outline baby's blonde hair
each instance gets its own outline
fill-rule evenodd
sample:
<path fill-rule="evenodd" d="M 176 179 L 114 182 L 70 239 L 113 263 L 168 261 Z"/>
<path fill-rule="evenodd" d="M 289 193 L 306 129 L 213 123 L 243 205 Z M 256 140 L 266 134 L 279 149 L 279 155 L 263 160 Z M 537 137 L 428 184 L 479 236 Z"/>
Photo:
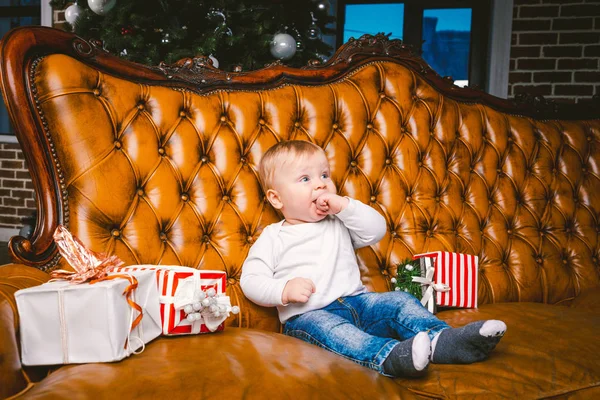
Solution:
<path fill-rule="evenodd" d="M 273 189 L 275 173 L 277 169 L 282 167 L 284 163 L 292 158 L 296 158 L 302 156 L 314 154 L 318 152 L 324 152 L 322 148 L 317 145 L 307 141 L 294 140 L 280 142 L 268 149 L 263 156 L 259 164 L 258 171 L 261 182 L 265 191 Z"/>

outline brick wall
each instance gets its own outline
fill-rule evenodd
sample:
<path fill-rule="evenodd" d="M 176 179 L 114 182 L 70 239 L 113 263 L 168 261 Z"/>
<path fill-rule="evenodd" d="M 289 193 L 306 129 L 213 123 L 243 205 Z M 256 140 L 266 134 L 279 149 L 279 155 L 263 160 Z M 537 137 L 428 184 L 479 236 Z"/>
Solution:
<path fill-rule="evenodd" d="M 522 92 L 543 96 L 558 102 L 574 102 L 589 99 L 595 94 L 600 94 L 600 0 L 514 0 L 513 21 L 509 82 L 509 98 Z"/>
<path fill-rule="evenodd" d="M 24 224 L 24 219 L 32 215 L 35 209 L 34 192 L 29 173 L 27 169 L 23 154 L 18 143 L 0 143 L 0 229 L 9 230 L 13 230 L 21 228 Z"/>

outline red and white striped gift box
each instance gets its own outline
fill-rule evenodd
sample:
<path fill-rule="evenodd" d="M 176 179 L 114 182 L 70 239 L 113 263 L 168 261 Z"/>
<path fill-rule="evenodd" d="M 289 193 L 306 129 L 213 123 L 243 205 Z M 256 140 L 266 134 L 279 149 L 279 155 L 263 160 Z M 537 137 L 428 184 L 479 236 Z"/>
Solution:
<path fill-rule="evenodd" d="M 428 253 L 418 254 L 412 257 L 415 259 L 426 257 L 430 258 L 435 269 L 433 280 L 434 283 L 445 284 L 451 287 L 449 291 L 435 293 L 437 306 L 444 306 L 466 308 L 477 308 L 478 274 L 478 257 L 474 255 L 438 251 Z"/>
<path fill-rule="evenodd" d="M 183 280 L 190 277 L 197 276 L 197 281 L 199 282 L 200 290 L 205 291 L 211 288 L 215 289 L 217 295 L 225 295 L 226 287 L 226 273 L 222 271 L 210 270 L 200 270 L 188 267 L 176 266 L 144 265 L 137 265 L 128 267 L 112 268 L 112 272 L 144 270 L 155 270 L 156 274 L 159 296 L 163 335 L 177 335 L 188 334 L 211 333 L 211 332 L 202 320 L 190 321 L 186 319 L 186 315 L 183 309 L 176 310 L 174 303 L 175 296 L 179 283 Z M 221 331 L 225 328 L 222 322 L 215 331 Z"/>

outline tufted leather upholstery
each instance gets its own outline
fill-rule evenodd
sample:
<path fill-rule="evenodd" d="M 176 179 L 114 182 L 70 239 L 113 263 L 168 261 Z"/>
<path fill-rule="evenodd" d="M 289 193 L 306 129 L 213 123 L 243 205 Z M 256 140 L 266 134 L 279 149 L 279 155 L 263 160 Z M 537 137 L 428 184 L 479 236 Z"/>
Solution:
<path fill-rule="evenodd" d="M 515 115 L 507 115 L 478 104 L 463 104 L 446 98 L 408 68 L 391 62 L 373 62 L 332 84 L 315 87 L 291 85 L 269 90 L 221 90 L 202 95 L 186 91 L 131 82 L 102 73 L 64 55 L 53 55 L 42 59 L 36 67 L 35 84 L 41 111 L 48 121 L 57 169 L 61 169 L 69 214 L 64 218 L 73 232 L 95 250 L 116 254 L 127 263 L 177 264 L 227 271 L 229 284 L 228 293 L 245 310 L 232 324 L 242 326 L 273 327 L 275 315 L 246 302 L 238 284 L 244 258 L 263 228 L 279 218 L 263 197 L 255 169 L 263 153 L 277 141 L 293 139 L 311 140 L 324 148 L 332 165 L 332 176 L 341 193 L 359 199 L 380 211 L 387 219 L 390 233 L 378 244 L 359 253 L 364 282 L 375 291 L 388 290 L 388 278 L 396 263 L 415 253 L 443 249 L 480 255 L 480 299 L 482 303 L 513 301 L 560 303 L 599 283 L 600 229 L 600 202 L 592 188 L 600 184 L 600 122 L 539 121 Z"/>
<path fill-rule="evenodd" d="M 0 395 L 21 392 L 25 398 L 59 398 L 92 394 L 98 398 L 189 398 L 191 387 L 201 388 L 207 397 L 254 398 L 291 393 L 300 398 L 503 398 L 592 397 L 600 392 L 600 365 L 592 355 L 600 351 L 595 335 L 600 327 L 599 265 L 600 193 L 600 112 L 589 117 L 539 118 L 525 105 L 517 109 L 491 97 L 453 87 L 414 59 L 393 56 L 394 47 L 385 45 L 375 56 L 365 40 L 322 67 L 299 71 L 279 66 L 236 76 L 201 68 L 202 78 L 183 79 L 187 60 L 173 67 L 148 68 L 122 63 L 67 33 L 41 28 L 25 28 L 6 35 L 0 48 L 0 69 L 3 93 L 36 186 L 40 216 L 31 241 L 14 237 L 9 246 L 16 261 L 46 270 L 65 266 L 50 239 L 57 223 L 64 223 L 92 250 L 119 255 L 126 263 L 180 264 L 228 272 L 228 293 L 242 311 L 222 334 L 157 339 L 142 353 L 118 363 L 75 365 L 40 370 L 22 369 L 18 359 L 13 291 L 45 281 L 47 274 L 22 265 L 0 266 L 0 338 L 0 390 Z M 396 263 L 418 252 L 444 249 L 480 255 L 480 309 L 442 311 L 438 316 L 456 327 L 478 319 L 503 319 L 510 328 L 488 361 L 465 366 L 433 365 L 424 379 L 389 379 L 318 348 L 273 332 L 281 329 L 274 310 L 255 306 L 243 297 L 238 282 L 244 257 L 264 227 L 280 218 L 264 199 L 255 170 L 262 154 L 275 142 L 294 138 L 314 141 L 326 150 L 339 191 L 367 203 L 385 215 L 389 233 L 377 245 L 358 251 L 363 282 L 373 290 L 386 291 Z M 140 377 L 139 370 L 148 371 L 153 380 Z"/>

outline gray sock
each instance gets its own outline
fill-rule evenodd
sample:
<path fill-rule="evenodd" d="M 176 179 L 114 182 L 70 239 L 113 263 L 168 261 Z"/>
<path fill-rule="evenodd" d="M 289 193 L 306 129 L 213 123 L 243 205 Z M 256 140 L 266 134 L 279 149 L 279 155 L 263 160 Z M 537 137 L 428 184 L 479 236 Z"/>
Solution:
<path fill-rule="evenodd" d="M 487 321 L 477 321 L 460 328 L 445 329 L 437 335 L 432 343 L 433 349 L 431 359 L 432 363 L 449 364 L 468 364 L 484 360 L 495 347 L 506 331 L 506 326 L 504 322 L 496 320 L 489 320 Z"/>
<path fill-rule="evenodd" d="M 404 376 L 405 377 L 411 377 L 420 376 L 424 374 L 429 364 L 430 352 L 430 340 L 427 332 L 421 332 L 414 337 L 408 340 L 401 342 L 395 346 L 389 355 L 385 360 L 383 364 L 384 373 L 396 377 Z"/>

